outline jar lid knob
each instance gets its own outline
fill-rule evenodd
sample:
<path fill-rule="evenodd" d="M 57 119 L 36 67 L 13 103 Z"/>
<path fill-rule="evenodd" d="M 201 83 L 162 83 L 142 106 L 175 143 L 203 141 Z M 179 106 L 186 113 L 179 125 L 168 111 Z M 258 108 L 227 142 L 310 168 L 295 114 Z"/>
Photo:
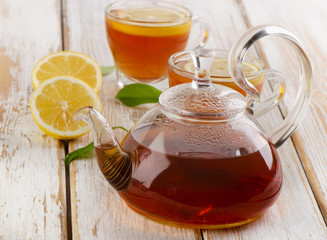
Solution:
<path fill-rule="evenodd" d="M 215 55 L 215 52 L 209 49 L 195 49 L 191 54 L 195 70 L 194 71 L 194 75 L 192 83 L 192 88 L 197 89 L 198 89 L 211 86 L 210 71 Z"/>

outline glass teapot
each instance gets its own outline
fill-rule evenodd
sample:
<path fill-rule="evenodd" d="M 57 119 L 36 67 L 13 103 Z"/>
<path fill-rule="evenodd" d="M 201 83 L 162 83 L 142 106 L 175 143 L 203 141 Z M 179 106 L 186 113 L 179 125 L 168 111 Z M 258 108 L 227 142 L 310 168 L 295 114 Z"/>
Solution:
<path fill-rule="evenodd" d="M 179 85 L 170 88 L 161 94 L 158 105 L 145 114 L 129 132 L 120 145 L 116 140 L 111 128 L 103 116 L 91 107 L 86 107 L 76 112 L 76 119 L 86 121 L 90 126 L 95 136 L 94 141 L 96 155 L 99 166 L 106 179 L 117 191 L 130 208 L 154 220 L 171 225 L 196 228 L 223 228 L 236 226 L 251 222 L 258 218 L 276 201 L 281 189 L 283 176 L 277 148 L 292 134 L 303 118 L 309 104 L 311 85 L 311 68 L 310 63 L 297 38 L 285 29 L 275 26 L 259 26 L 247 31 L 231 49 L 229 60 L 230 73 L 240 87 L 247 93 L 247 97 L 227 87 L 210 83 L 209 71 L 213 58 L 212 51 L 203 49 L 194 51 L 195 76 L 193 82 Z M 275 132 L 269 137 L 253 116 L 253 105 L 259 98 L 258 93 L 242 74 L 242 62 L 249 47 L 257 40 L 268 35 L 276 35 L 288 39 L 301 60 L 300 86 L 294 108 Z"/>

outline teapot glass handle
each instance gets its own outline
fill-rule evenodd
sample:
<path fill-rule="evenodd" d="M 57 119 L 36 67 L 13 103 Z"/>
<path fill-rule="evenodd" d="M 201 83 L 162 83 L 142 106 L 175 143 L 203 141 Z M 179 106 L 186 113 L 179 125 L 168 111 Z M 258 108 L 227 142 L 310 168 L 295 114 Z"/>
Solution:
<path fill-rule="evenodd" d="M 255 105 L 253 101 L 259 101 L 260 96 L 257 90 L 244 76 L 242 69 L 243 61 L 249 48 L 258 40 L 266 36 L 278 36 L 286 39 L 290 42 L 293 49 L 300 59 L 300 66 L 301 70 L 299 79 L 300 83 L 298 91 L 295 100 L 294 108 L 290 111 L 277 130 L 276 129 L 270 137 L 271 142 L 277 147 L 281 146 L 294 131 L 303 119 L 309 105 L 311 92 L 311 88 L 312 70 L 310 62 L 299 40 L 289 31 L 281 27 L 267 25 L 269 26 L 258 26 L 250 29 L 242 35 L 238 41 L 233 46 L 230 52 L 229 59 L 229 68 L 230 74 L 239 87 L 245 91 L 250 101 L 250 105 Z"/>
<path fill-rule="evenodd" d="M 259 117 L 263 115 L 271 110 L 279 104 L 285 93 L 286 89 L 286 83 L 285 79 L 282 74 L 275 70 L 274 70 L 269 69 L 265 71 L 265 76 L 264 81 L 268 83 L 272 88 L 272 93 L 271 93 L 269 98 L 262 102 L 253 102 L 253 114 L 255 117 Z"/>

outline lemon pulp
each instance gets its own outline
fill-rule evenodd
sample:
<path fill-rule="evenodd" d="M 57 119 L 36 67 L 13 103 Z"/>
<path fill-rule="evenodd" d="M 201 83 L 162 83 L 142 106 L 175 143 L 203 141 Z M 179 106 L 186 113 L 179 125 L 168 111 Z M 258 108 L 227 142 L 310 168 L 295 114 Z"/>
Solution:
<path fill-rule="evenodd" d="M 211 78 L 230 78 L 229 70 L 228 69 L 228 59 L 216 58 L 213 61 L 210 71 Z M 243 65 L 243 71 L 244 75 L 251 75 L 256 73 L 260 70 L 258 66 L 255 65 L 250 63 L 244 62 Z M 194 65 L 192 61 L 189 61 L 183 66 L 184 70 L 188 71 L 189 72 L 194 73 Z"/>
<path fill-rule="evenodd" d="M 186 14 L 182 12 L 171 9 L 165 8 L 152 8 L 139 8 L 116 10 L 112 10 L 107 16 L 107 20 L 112 27 L 113 28 L 118 31 L 133 35 L 150 36 L 168 36 L 172 35 L 183 34 L 189 31 L 191 26 L 191 16 Z"/>
<path fill-rule="evenodd" d="M 100 111 L 101 107 L 101 103 L 97 95 L 90 86 L 81 80 L 68 76 L 64 77 L 54 77 L 42 83 L 34 92 L 31 99 L 31 111 L 34 119 L 38 126 L 48 135 L 58 139 L 73 139 L 82 135 L 88 132 L 89 128 L 85 123 L 74 121 L 74 115 L 76 111 L 85 106 L 92 106 Z"/>
<path fill-rule="evenodd" d="M 130 9 L 122 10 L 118 12 L 118 17 L 128 20 L 147 22 L 170 22 L 178 20 L 186 17 L 186 14 L 171 9 L 157 8 L 133 8 L 135 9 Z"/>
<path fill-rule="evenodd" d="M 77 78 L 85 82 L 97 93 L 99 92 L 102 82 L 102 75 L 101 70 L 99 66 L 93 59 L 88 56 L 84 54 L 70 51 L 62 51 L 49 54 L 40 60 L 35 66 L 32 72 L 32 79 L 33 85 L 35 89 L 43 82 L 51 78 L 59 76 L 69 76 Z"/>

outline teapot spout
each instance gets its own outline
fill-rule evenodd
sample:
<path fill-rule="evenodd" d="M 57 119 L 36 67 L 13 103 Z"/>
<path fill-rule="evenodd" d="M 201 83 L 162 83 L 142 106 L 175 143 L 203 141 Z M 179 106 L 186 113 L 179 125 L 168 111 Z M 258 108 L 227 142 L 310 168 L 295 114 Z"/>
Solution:
<path fill-rule="evenodd" d="M 98 164 L 100 169 L 108 182 L 119 192 L 125 191 L 128 189 L 129 183 L 131 179 L 132 173 L 132 160 L 129 154 L 123 151 L 120 146 L 110 126 L 103 116 L 96 110 L 92 107 L 84 107 L 76 112 L 75 117 L 75 121 L 82 120 L 88 124 L 91 129 L 93 136 L 94 145 Z"/>
<path fill-rule="evenodd" d="M 113 147 L 118 146 L 119 146 L 118 142 L 117 142 L 112 130 L 110 126 L 104 117 L 96 110 L 92 107 L 91 106 L 87 106 L 87 107 L 82 108 L 76 112 L 74 117 L 75 121 L 83 120 L 83 121 L 87 123 L 91 130 L 93 136 L 94 146 L 98 146 L 109 145 Z"/>

